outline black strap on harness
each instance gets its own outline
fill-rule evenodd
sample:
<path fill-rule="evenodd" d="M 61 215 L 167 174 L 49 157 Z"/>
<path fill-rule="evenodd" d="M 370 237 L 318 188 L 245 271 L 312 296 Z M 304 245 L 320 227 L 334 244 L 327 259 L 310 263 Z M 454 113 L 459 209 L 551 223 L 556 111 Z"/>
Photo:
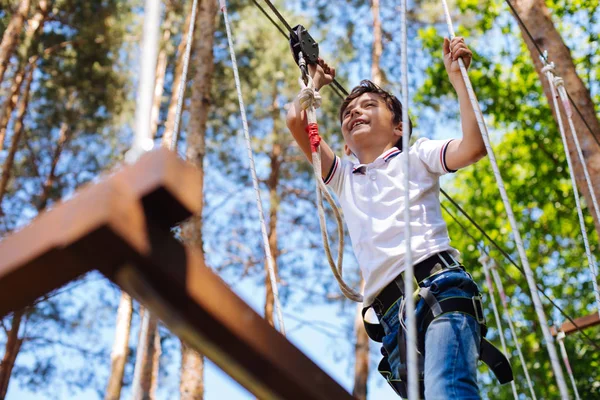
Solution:
<path fill-rule="evenodd" d="M 429 292 L 428 288 L 421 288 L 420 294 L 430 308 L 423 320 L 423 332 L 426 332 L 428 327 L 434 319 L 444 314 L 454 312 L 460 312 L 471 316 L 480 324 L 482 341 L 480 347 L 480 354 L 479 359 L 487 365 L 492 371 L 501 384 L 507 383 L 513 380 L 512 369 L 508 360 L 504 354 L 495 346 L 485 339 L 487 328 L 483 312 L 482 301 L 480 296 L 473 296 L 472 298 L 458 297 L 452 297 L 444 299 L 438 302 L 436 298 Z M 425 335 L 421 334 L 417 341 L 418 350 L 424 355 L 424 345 Z"/>

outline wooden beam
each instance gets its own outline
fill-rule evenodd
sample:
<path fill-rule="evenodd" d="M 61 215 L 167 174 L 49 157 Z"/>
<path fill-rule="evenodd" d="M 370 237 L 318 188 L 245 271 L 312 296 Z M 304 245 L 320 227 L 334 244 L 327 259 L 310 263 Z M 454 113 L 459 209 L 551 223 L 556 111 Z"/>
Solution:
<path fill-rule="evenodd" d="M 562 324 L 557 332 L 556 327 L 551 327 L 551 332 L 554 337 L 561 331 L 568 335 L 576 332 L 576 331 L 585 329 L 590 327 L 595 326 L 600 324 L 600 318 L 598 312 L 582 317 L 574 319 L 575 325 L 569 321 Z"/>
<path fill-rule="evenodd" d="M 165 232 L 156 229 L 151 232 L 152 251 L 149 256 L 133 260 L 124 268 L 114 272 L 110 277 L 127 291 L 142 302 L 166 324 L 174 333 L 211 360 L 260 399 L 353 399 L 351 395 L 324 372 L 234 293 L 216 274 L 205 265 L 202 252 L 182 245 Z"/>
<path fill-rule="evenodd" d="M 140 300 L 191 346 L 208 357 L 260 399 L 344 400 L 354 398 L 238 297 L 218 276 L 205 266 L 202 252 L 184 246 L 172 237 L 169 227 L 198 210 L 201 199 L 198 173 L 167 150 L 158 150 L 143 157 L 138 163 L 81 190 L 71 199 L 42 214 L 28 226 L 0 241 L 0 316 L 30 304 L 36 299 L 92 269 L 98 269 Z"/>
<path fill-rule="evenodd" d="M 142 253 L 148 251 L 146 227 L 146 218 L 161 227 L 169 227 L 197 211 L 201 194 L 198 171 L 164 148 L 144 155 L 135 165 L 126 167 L 97 184 L 88 185 L 77 192 L 73 198 L 39 215 L 31 224 L 0 241 L 0 318 L 12 310 L 20 309 L 32 303 L 38 298 L 95 268 L 114 268 L 121 262 L 117 256 L 124 257 L 127 251 Z"/>

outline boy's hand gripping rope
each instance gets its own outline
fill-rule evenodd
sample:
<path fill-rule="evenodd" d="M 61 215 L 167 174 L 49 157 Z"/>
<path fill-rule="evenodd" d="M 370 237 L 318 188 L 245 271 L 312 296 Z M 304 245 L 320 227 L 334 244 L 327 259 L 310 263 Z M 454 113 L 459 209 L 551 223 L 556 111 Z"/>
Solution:
<path fill-rule="evenodd" d="M 316 108 L 320 107 L 321 103 L 321 96 L 314 88 L 314 84 L 311 78 L 307 72 L 306 65 L 302 53 L 300 53 L 299 64 L 302 71 L 302 75 L 300 81 L 302 88 L 298 96 L 299 102 L 301 106 L 306 112 L 308 124 L 306 130 L 311 144 L 312 162 L 316 183 L 317 203 L 319 215 L 319 220 L 324 247 L 329 264 L 342 292 L 347 298 L 356 302 L 363 302 L 363 296 L 350 287 L 344 282 L 342 264 L 343 260 L 344 240 L 344 234 L 343 223 L 340 211 L 324 183 L 322 178 L 321 165 L 320 143 L 321 139 L 319 133 L 316 117 Z M 333 259 L 328 239 L 323 202 L 323 196 L 333 209 L 337 224 L 337 230 L 340 242 L 338 247 L 337 264 Z"/>

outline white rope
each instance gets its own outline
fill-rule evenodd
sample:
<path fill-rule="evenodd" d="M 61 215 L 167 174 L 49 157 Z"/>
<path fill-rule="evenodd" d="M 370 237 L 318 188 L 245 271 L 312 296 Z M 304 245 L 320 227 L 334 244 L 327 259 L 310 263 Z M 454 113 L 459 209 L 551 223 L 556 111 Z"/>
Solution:
<path fill-rule="evenodd" d="M 320 145 L 316 151 L 312 152 L 312 162 L 314 175 L 316 183 L 317 204 L 318 208 L 319 221 L 325 253 L 330 267 L 343 294 L 349 299 L 359 303 L 363 302 L 363 296 L 348 285 L 343 279 L 343 265 L 344 233 L 343 222 L 340 211 L 329 191 L 323 181 L 322 176 L 321 150 Z M 302 88 L 299 94 L 298 99 L 301 106 L 305 111 L 308 124 L 317 124 L 316 113 L 315 109 L 319 107 L 321 103 L 321 96 L 314 88 L 314 83 L 311 77 L 307 76 L 307 85 L 304 84 L 301 77 L 299 81 Z M 338 247 L 337 262 L 333 260 L 330 247 L 326 224 L 325 213 L 323 203 L 323 196 L 327 201 L 333 210 L 337 225 L 337 231 L 340 243 Z M 306 68 L 304 59 L 301 55 L 300 60 L 301 67 Z"/>
<path fill-rule="evenodd" d="M 481 255 L 479 259 L 480 263 L 483 265 L 486 282 L 492 305 L 497 327 L 503 350 L 506 356 L 510 361 L 510 354 L 507 349 L 506 342 L 504 336 L 504 332 L 501 321 L 496 302 L 495 297 L 494 290 L 490 273 L 490 260 L 488 255 L 480 248 L 480 253 Z M 511 386 L 515 400 L 518 400 L 519 397 L 514 378 L 511 382 Z"/>
<path fill-rule="evenodd" d="M 193 0 L 190 22 L 187 35 L 187 40 L 184 55 L 184 62 L 181 81 L 180 79 L 178 90 L 178 97 L 173 131 L 170 146 L 170 150 L 175 150 L 178 138 L 180 122 L 183 108 L 183 104 L 185 89 L 187 83 L 187 79 L 194 32 L 196 21 L 197 8 L 198 0 Z"/>
<path fill-rule="evenodd" d="M 509 311 L 509 307 L 503 285 L 498 272 L 496 264 L 493 259 L 491 261 L 491 270 L 494 282 L 498 290 L 505 316 L 505 318 L 508 323 L 514 343 L 516 348 L 523 368 L 530 393 L 533 400 L 537 400 L 526 362 L 522 352 L 520 343 Z"/>
<path fill-rule="evenodd" d="M 260 222 L 264 249 L 266 256 L 268 269 L 275 306 L 279 324 L 279 331 L 285 335 L 285 329 L 279 297 L 277 282 L 274 269 L 274 262 L 269 243 L 267 229 L 264 216 L 259 185 L 254 160 L 249 131 L 243 99 L 232 36 L 225 0 L 220 0 L 220 5 L 224 18 L 227 34 L 232 65 L 242 121 L 244 134 L 253 182 Z"/>
<path fill-rule="evenodd" d="M 588 186 L 593 202 L 596 213 L 596 217 L 600 219 L 600 213 L 598 213 L 597 203 L 587 168 L 572 120 L 572 112 L 567 97 L 563 79 L 555 75 L 554 64 L 550 63 L 545 66 L 542 70 L 546 75 L 551 89 L 553 104 L 557 117 L 557 121 L 564 147 L 570 175 L 579 221 L 589 267 L 591 272 L 594 291 L 597 307 L 597 311 L 600 316 L 600 293 L 598 289 L 597 277 L 594 259 L 592 255 L 585 227 L 585 223 L 583 213 L 580 202 L 574 170 L 569 150 L 561 113 L 557 98 L 562 91 L 565 95 L 560 95 L 564 105 L 569 122 L 572 137 L 575 143 L 579 156 L 580 162 L 583 167 Z"/>
<path fill-rule="evenodd" d="M 565 333 L 562 331 L 560 331 L 557 336 L 557 341 L 558 341 L 563 361 L 572 385 L 576 400 L 580 400 L 580 398 L 576 384 L 575 380 L 566 350 L 564 343 Z"/>
<path fill-rule="evenodd" d="M 158 54 L 158 47 L 160 24 L 160 0 L 146 0 L 145 5 L 143 33 L 140 60 L 140 72 L 136 102 L 135 119 L 135 134 L 133 144 L 131 148 L 126 154 L 125 158 L 127 163 L 134 163 L 145 152 L 150 151 L 153 147 L 153 141 L 150 128 L 152 103 L 156 76 L 156 66 Z"/>
<path fill-rule="evenodd" d="M 407 23 L 407 0 L 402 0 L 400 5 L 401 11 L 401 74 L 402 106 L 402 130 L 403 134 L 402 143 L 402 156 L 404 156 L 404 183 L 405 187 L 404 204 L 404 235 L 406 246 L 404 278 L 404 289 L 405 297 L 403 301 L 406 309 L 407 331 L 407 364 L 408 396 L 409 400 L 418 399 L 419 395 L 418 363 L 417 354 L 417 338 L 415 304 L 412 294 L 414 290 L 414 267 L 412 261 L 411 236 L 410 209 L 410 161 L 408 156 L 410 144 L 410 126 L 408 110 L 409 99 L 408 92 L 408 56 Z M 399 315 L 400 321 L 403 315 Z"/>
<path fill-rule="evenodd" d="M 563 372 L 561 368 L 553 337 L 550 331 L 547 318 L 537 290 L 537 285 L 534 274 L 529 264 L 517 223 L 504 184 L 490 141 L 486 125 L 478 102 L 472 86 L 465 66 L 463 61 L 460 57 L 458 60 L 461 72 L 468 91 L 470 101 L 474 111 L 494 174 L 507 214 L 521 261 L 523 266 L 536 313 L 538 317 L 553 370 L 562 399 L 568 399 L 570 398 Z M 442 0 L 442 2 L 451 39 L 455 37 L 449 10 L 446 0 Z"/>

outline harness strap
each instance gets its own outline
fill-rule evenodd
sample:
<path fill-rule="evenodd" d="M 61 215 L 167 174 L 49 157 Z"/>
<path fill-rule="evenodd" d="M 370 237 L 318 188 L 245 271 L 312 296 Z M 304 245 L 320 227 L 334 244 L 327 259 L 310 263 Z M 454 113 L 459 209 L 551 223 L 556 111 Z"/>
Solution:
<path fill-rule="evenodd" d="M 483 311 L 481 296 L 474 296 L 470 298 L 460 297 L 453 297 L 438 301 L 429 290 L 423 289 L 419 292 L 430 308 L 422 322 L 423 330 L 421 331 L 426 332 L 429 326 L 434 319 L 444 314 L 452 312 L 460 312 L 472 316 L 480 325 L 482 339 L 480 345 L 480 350 L 479 359 L 488 366 L 502 385 L 513 380 L 513 375 L 510 363 L 505 355 L 495 346 L 485 339 L 487 328 Z M 421 334 L 417 342 L 418 350 L 424 354 L 424 345 L 425 335 Z"/>

